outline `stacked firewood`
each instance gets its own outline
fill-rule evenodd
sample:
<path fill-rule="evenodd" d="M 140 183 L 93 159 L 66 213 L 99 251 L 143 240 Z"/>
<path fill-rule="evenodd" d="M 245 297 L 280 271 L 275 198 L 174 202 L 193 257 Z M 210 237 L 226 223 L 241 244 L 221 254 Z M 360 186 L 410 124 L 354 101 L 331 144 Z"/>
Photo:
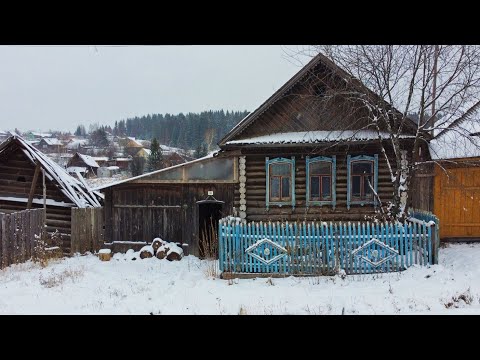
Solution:
<path fill-rule="evenodd" d="M 184 254 L 181 244 L 179 243 L 168 242 L 160 238 L 155 238 L 150 245 L 144 246 L 140 251 L 140 258 L 142 259 L 154 257 L 154 256 L 159 259 L 163 259 L 165 258 L 170 261 L 178 261 L 183 258 Z"/>

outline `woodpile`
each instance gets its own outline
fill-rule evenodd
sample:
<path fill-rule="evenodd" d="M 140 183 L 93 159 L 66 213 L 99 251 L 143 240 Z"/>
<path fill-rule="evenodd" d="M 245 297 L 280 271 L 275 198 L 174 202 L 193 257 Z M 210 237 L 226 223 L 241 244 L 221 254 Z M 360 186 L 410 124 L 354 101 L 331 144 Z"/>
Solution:
<path fill-rule="evenodd" d="M 145 245 L 137 252 L 130 248 L 125 254 L 125 260 L 136 260 L 138 255 L 142 259 L 155 257 L 158 259 L 166 259 L 170 261 L 179 261 L 186 255 L 188 255 L 188 244 L 183 244 L 176 242 L 169 242 L 157 237 L 152 242 L 150 245 Z M 104 261 L 110 260 L 111 256 L 111 251 L 108 249 L 103 249 L 99 251 L 99 258 Z"/>
<path fill-rule="evenodd" d="M 168 242 L 160 238 L 155 238 L 152 242 L 151 246 L 146 246 L 140 251 L 140 256 L 142 259 L 148 257 L 152 257 L 154 256 L 159 259 L 166 259 L 170 261 L 178 261 L 182 259 L 184 255 L 184 252 L 181 243 Z M 145 257 L 142 257 L 142 251 L 143 249 L 145 253 Z M 151 256 L 147 255 L 151 253 Z"/>
<path fill-rule="evenodd" d="M 140 250 L 140 257 L 141 259 L 150 258 L 154 256 L 155 252 L 153 247 L 149 245 L 145 246 Z"/>

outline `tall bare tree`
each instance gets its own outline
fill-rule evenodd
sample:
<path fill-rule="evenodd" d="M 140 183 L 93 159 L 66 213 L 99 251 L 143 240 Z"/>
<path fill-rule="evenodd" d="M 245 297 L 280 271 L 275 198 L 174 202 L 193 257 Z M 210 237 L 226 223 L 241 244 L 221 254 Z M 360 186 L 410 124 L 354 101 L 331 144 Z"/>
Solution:
<path fill-rule="evenodd" d="M 480 46 L 454 45 L 315 45 L 295 49 L 287 48 L 287 55 L 292 59 L 298 59 L 302 56 L 313 56 L 320 53 L 343 69 L 340 75 L 343 79 L 344 86 L 337 87 L 327 96 L 322 91 L 322 101 L 327 102 L 340 96 L 347 100 L 349 105 L 354 107 L 353 112 L 361 109 L 368 119 L 366 128 L 377 130 L 384 157 L 389 167 L 395 192 L 393 201 L 388 206 L 389 215 L 399 218 L 404 217 L 406 208 L 412 195 L 410 186 L 413 174 L 422 160 L 420 153 L 423 144 L 442 137 L 449 133 L 470 143 L 476 142 L 469 135 L 479 122 L 475 116 L 480 108 Z M 414 145 L 407 149 L 401 147 L 406 127 L 413 128 L 411 137 Z M 394 159 L 388 157 L 385 148 L 385 138 L 379 135 L 386 132 L 389 134 L 387 144 L 393 148 Z M 405 151 L 409 152 L 410 163 L 405 161 Z M 329 79 L 319 79 L 327 83 Z"/>

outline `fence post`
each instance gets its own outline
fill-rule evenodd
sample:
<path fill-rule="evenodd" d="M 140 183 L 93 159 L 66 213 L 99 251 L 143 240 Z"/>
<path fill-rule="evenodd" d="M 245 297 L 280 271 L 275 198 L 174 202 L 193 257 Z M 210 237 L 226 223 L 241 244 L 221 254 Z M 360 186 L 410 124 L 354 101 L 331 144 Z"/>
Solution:
<path fill-rule="evenodd" d="M 431 239 L 430 239 L 432 246 L 432 263 L 434 264 L 438 264 L 438 246 L 439 248 L 437 241 L 437 224 L 436 221 L 434 225 L 429 228 L 433 229 L 431 231 Z"/>

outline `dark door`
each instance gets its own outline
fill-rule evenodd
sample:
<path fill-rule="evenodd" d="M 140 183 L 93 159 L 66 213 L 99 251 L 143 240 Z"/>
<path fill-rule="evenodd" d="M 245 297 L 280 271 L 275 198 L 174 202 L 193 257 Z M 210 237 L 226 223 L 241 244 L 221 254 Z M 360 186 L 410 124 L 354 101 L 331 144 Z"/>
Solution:
<path fill-rule="evenodd" d="M 199 233 L 199 254 L 201 258 L 218 258 L 218 225 L 222 212 L 223 202 L 217 201 L 201 201 L 197 203 L 199 207 Z"/>

